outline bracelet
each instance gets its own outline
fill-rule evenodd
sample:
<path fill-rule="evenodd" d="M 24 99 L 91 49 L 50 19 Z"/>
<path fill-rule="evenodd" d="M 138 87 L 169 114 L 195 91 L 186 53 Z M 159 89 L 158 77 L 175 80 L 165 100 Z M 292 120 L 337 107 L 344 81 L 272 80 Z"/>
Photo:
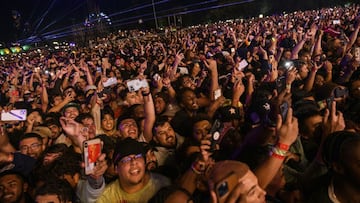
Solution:
<path fill-rule="evenodd" d="M 278 144 L 277 142 L 277 147 L 282 150 L 288 151 L 290 147 L 289 145 L 285 144 L 279 142 Z"/>
<path fill-rule="evenodd" d="M 283 150 L 277 147 L 273 147 L 272 149 L 272 153 L 275 154 L 282 156 L 284 156 L 284 158 L 287 154 L 287 150 Z"/>
<path fill-rule="evenodd" d="M 191 166 L 192 171 L 197 174 L 200 175 L 204 173 L 206 169 L 205 165 L 204 163 L 194 162 Z"/>
<path fill-rule="evenodd" d="M 202 172 L 198 170 L 193 166 L 195 165 L 191 165 L 191 169 L 195 174 L 200 175 L 202 174 Z"/>
<path fill-rule="evenodd" d="M 142 92 L 142 96 L 146 96 L 150 95 L 150 92 L 146 93 Z"/>
<path fill-rule="evenodd" d="M 278 159 L 283 160 L 285 159 L 285 156 L 277 155 L 279 154 L 272 153 L 271 156 Z"/>
<path fill-rule="evenodd" d="M 312 67 L 311 71 L 316 73 L 317 71 L 318 70 L 314 67 Z"/>

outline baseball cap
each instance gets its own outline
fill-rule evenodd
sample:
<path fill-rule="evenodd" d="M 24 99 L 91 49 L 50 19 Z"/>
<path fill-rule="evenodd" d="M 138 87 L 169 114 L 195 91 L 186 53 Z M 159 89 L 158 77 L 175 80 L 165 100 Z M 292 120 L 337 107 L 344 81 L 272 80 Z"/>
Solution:
<path fill-rule="evenodd" d="M 64 106 L 62 110 L 63 114 L 64 113 L 66 109 L 70 107 L 74 107 L 78 109 L 80 112 L 80 105 L 78 103 L 72 102 L 70 102 Z"/>
<path fill-rule="evenodd" d="M 113 160 L 115 166 L 122 158 L 123 158 L 130 155 L 145 154 L 145 148 L 143 144 L 134 139 L 130 138 L 125 138 L 124 140 L 120 140 L 116 143 L 114 152 L 113 156 L 114 158 Z"/>
<path fill-rule="evenodd" d="M 34 127 L 32 131 L 32 133 L 35 133 L 39 135 L 43 138 L 51 136 L 52 132 L 51 131 L 48 127 L 44 126 L 36 126 L 38 127 Z"/>

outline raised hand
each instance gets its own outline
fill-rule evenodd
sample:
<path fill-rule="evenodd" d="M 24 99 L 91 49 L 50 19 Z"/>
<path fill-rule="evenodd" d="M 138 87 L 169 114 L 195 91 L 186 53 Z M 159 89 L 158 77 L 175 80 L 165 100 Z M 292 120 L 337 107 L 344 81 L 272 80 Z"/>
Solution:
<path fill-rule="evenodd" d="M 298 127 L 298 122 L 296 118 L 294 117 L 293 116 L 293 109 L 289 107 L 288 112 L 285 120 L 283 123 L 281 115 L 278 115 L 277 118 L 276 127 L 279 140 L 278 142 L 290 146 L 297 138 L 299 130 Z"/>

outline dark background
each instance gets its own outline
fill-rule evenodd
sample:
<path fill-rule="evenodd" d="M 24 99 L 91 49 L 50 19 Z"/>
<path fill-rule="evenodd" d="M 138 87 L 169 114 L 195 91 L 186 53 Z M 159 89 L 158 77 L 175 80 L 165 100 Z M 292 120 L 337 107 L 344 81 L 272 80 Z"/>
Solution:
<path fill-rule="evenodd" d="M 25 0 L 12 0 L 1 3 L 0 14 L 0 42 L 6 43 L 28 38 L 30 36 L 35 36 L 34 40 L 44 40 L 64 36 L 68 37 L 80 32 L 89 32 L 90 28 L 85 28 L 83 22 L 89 13 L 96 13 L 103 12 L 109 16 L 112 22 L 111 26 L 104 24 L 101 28 L 104 33 L 118 29 L 133 28 L 137 27 L 142 29 L 155 27 L 151 0 Z M 158 21 L 159 27 L 166 26 L 177 23 L 177 26 L 185 26 L 200 23 L 214 22 L 220 19 L 241 18 L 256 16 L 260 14 L 269 15 L 289 11 L 312 9 L 337 5 L 343 5 L 348 2 L 359 3 L 359 0 L 243 0 L 210 0 L 206 1 L 194 0 L 154 0 Z M 16 22 L 12 17 L 12 10 L 16 10 L 21 16 Z M 141 9 L 134 9 L 137 7 L 145 7 Z M 129 9 L 133 10 L 130 12 L 124 12 Z M 138 23 L 141 18 L 142 23 Z"/>

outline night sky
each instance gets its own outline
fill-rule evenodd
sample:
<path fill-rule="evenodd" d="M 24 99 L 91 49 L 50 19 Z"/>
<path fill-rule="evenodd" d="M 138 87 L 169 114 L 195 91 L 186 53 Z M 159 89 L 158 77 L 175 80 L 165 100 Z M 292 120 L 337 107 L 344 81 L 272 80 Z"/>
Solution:
<path fill-rule="evenodd" d="M 0 42 L 7 42 L 14 39 L 14 34 L 18 34 L 18 39 L 21 39 L 23 35 L 24 25 L 27 21 L 29 24 L 31 29 L 30 34 L 39 33 L 45 33 L 62 27 L 82 23 L 89 12 L 98 9 L 109 15 L 139 6 L 151 4 L 151 0 L 25 0 L 10 0 L 8 1 L 2 1 L 0 9 Z M 163 1 L 165 2 L 157 6 L 157 10 L 168 9 L 169 7 L 185 5 L 189 3 L 203 2 L 199 0 L 170 0 L 166 1 L 162 0 L 154 0 L 155 3 Z M 133 12 L 114 16 L 113 20 L 131 16 L 144 14 L 153 11 L 151 6 L 146 9 L 134 11 Z M 12 10 L 17 10 L 21 15 L 21 29 L 17 33 L 14 27 L 12 17 Z M 40 24 L 41 16 L 45 16 Z M 47 28 L 46 28 L 49 24 L 53 24 Z M 93 5 L 98 5 L 97 8 Z"/>
<path fill-rule="evenodd" d="M 111 17 L 112 21 L 120 27 L 125 22 L 136 22 L 141 18 L 135 16 L 146 15 L 142 18 L 152 18 L 152 13 L 151 0 L 9 0 L 1 2 L 0 13 L 0 42 L 9 42 L 15 39 L 24 39 L 24 24 L 28 22 L 30 30 L 27 35 L 46 35 L 48 32 L 73 25 L 81 26 L 89 12 L 99 10 L 105 13 Z M 309 8 L 320 7 L 328 5 L 348 1 L 358 2 L 358 0 L 305 0 L 301 1 L 295 0 L 206 0 L 155 0 L 158 17 L 162 15 L 164 16 L 169 15 L 169 11 L 166 14 L 166 10 L 171 10 L 170 12 L 181 12 L 188 11 L 192 9 L 204 8 L 231 2 L 252 1 L 263 5 L 254 7 L 244 8 L 248 12 L 249 10 L 255 13 L 260 12 L 264 12 L 264 7 L 272 7 L 267 9 L 271 12 L 277 12 L 283 9 L 291 10 L 295 8 Z M 20 29 L 16 30 L 13 25 L 13 21 L 11 15 L 11 10 L 16 10 L 21 14 Z M 145 6 L 146 8 L 139 10 L 135 9 L 131 12 L 120 13 L 132 8 L 140 6 Z M 123 20 L 130 17 L 136 17 L 130 20 Z M 199 5 L 195 7 L 187 7 L 195 4 Z M 248 2 L 240 6 L 248 5 Z M 200 6 L 199 2 L 203 2 Z M 182 8 L 176 10 L 174 8 Z M 43 20 L 40 16 L 44 16 Z"/>

